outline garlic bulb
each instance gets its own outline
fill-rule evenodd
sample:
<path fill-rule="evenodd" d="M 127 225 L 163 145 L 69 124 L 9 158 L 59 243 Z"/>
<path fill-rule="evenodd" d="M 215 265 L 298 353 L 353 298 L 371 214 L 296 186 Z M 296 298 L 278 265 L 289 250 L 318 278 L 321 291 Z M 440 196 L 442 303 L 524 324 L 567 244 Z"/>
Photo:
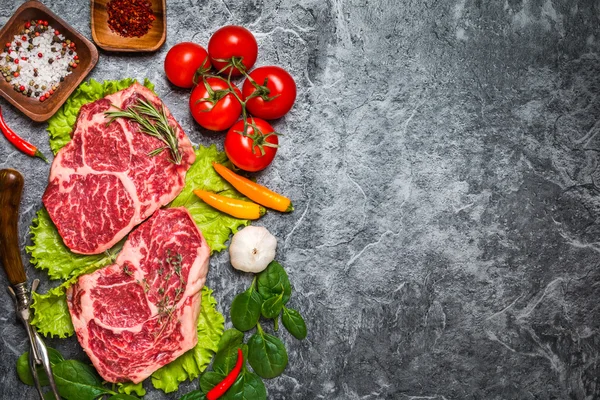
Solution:
<path fill-rule="evenodd" d="M 229 248 L 230 260 L 233 267 L 242 271 L 256 273 L 263 271 L 267 266 L 274 259 L 277 242 L 275 237 L 264 227 L 248 226 L 234 234 Z"/>

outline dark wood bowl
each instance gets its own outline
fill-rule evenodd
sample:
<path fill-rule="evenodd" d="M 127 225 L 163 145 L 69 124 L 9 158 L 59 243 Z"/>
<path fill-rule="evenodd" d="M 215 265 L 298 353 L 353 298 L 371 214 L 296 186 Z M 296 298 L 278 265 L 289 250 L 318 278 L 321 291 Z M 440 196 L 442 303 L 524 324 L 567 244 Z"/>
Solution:
<path fill-rule="evenodd" d="M 152 10 L 156 19 L 152 22 L 152 27 L 143 37 L 124 37 L 119 35 L 111 30 L 108 24 L 108 20 L 107 5 L 110 0 L 91 0 L 91 25 L 92 37 L 95 43 L 101 48 L 107 51 L 122 52 L 152 52 L 158 50 L 164 43 L 166 39 L 166 0 L 150 0 L 152 5 Z"/>
<path fill-rule="evenodd" d="M 94 44 L 83 36 L 50 10 L 37 0 L 26 2 L 16 10 L 13 15 L 0 31 L 0 43 L 12 42 L 14 36 L 22 30 L 25 22 L 31 20 L 47 20 L 52 27 L 58 30 L 67 38 L 75 43 L 80 62 L 77 68 L 72 71 L 59 86 L 56 92 L 48 100 L 41 102 L 37 99 L 28 97 L 14 90 L 11 84 L 0 78 L 0 95 L 34 121 L 42 122 L 50 118 L 62 105 L 76 88 L 95 66 L 98 60 L 98 52 Z"/>

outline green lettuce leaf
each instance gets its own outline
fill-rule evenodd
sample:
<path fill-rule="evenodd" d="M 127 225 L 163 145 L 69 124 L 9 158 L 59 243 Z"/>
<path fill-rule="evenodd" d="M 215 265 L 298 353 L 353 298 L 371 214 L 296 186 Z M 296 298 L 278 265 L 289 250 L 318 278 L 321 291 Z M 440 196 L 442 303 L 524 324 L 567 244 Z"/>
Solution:
<path fill-rule="evenodd" d="M 71 132 L 76 121 L 79 110 L 82 105 L 95 101 L 132 85 L 136 80 L 127 77 L 127 79 L 106 81 L 102 83 L 98 82 L 93 79 L 86 83 L 80 85 L 67 100 L 63 106 L 48 121 L 48 130 L 50 141 L 50 146 L 54 154 L 55 154 L 71 140 Z M 143 85 L 153 90 L 155 86 L 146 78 Z"/>
<path fill-rule="evenodd" d="M 226 249 L 226 243 L 230 234 L 235 233 L 240 227 L 249 225 L 250 221 L 238 219 L 216 210 L 199 199 L 192 191 L 198 188 L 218 193 L 230 197 L 243 200 L 247 199 L 240 194 L 226 181 L 217 174 L 212 166 L 212 162 L 221 163 L 228 167 L 232 167 L 225 153 L 218 151 L 214 144 L 209 147 L 199 146 L 196 150 L 196 160 L 187 173 L 185 186 L 181 193 L 170 203 L 169 207 L 185 206 L 190 212 L 193 218 L 206 240 L 212 252 L 218 252 Z"/>
<path fill-rule="evenodd" d="M 196 346 L 172 362 L 166 365 L 153 373 L 151 377 L 153 386 L 164 391 L 164 392 L 169 393 L 177 390 L 180 383 L 186 380 L 192 380 L 196 378 L 205 370 L 217 349 L 219 341 L 224 330 L 224 316 L 216 310 L 217 303 L 212 295 L 212 290 L 204 287 L 202 291 L 201 308 L 197 326 L 198 336 L 198 342 Z"/>
<path fill-rule="evenodd" d="M 47 211 L 43 208 L 37 212 L 37 216 L 33 221 L 30 229 L 33 245 L 25 247 L 27 251 L 31 256 L 30 262 L 37 268 L 47 271 L 50 279 L 67 279 L 73 276 L 79 276 L 89 266 L 93 264 L 104 266 L 109 264 L 114 261 L 115 254 L 119 251 L 122 246 L 122 242 L 116 245 L 107 252 L 96 255 L 82 255 L 71 252 L 64 244 Z"/>
<path fill-rule="evenodd" d="M 131 382 L 127 382 L 129 383 L 118 383 L 117 386 L 117 391 L 120 393 L 124 394 L 131 395 L 131 393 L 135 393 L 137 396 L 141 397 L 145 395 L 146 391 L 143 387 L 142 381 L 141 383 L 135 384 Z"/>

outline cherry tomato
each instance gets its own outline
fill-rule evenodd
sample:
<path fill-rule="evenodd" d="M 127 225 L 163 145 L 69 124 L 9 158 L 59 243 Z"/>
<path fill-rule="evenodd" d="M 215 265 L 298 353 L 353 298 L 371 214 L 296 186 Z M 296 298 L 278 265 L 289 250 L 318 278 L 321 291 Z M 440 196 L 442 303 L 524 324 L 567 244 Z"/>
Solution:
<path fill-rule="evenodd" d="M 258 47 L 257 43 L 252 33 L 244 27 L 229 25 L 221 28 L 214 33 L 210 39 L 208 45 L 208 52 L 210 56 L 212 65 L 219 71 L 227 66 L 229 60 L 233 57 L 239 58 L 247 71 L 253 66 L 257 59 Z M 232 69 L 231 76 L 238 76 L 242 73 L 236 68 Z M 232 68 L 230 66 L 222 73 L 227 76 Z M 226 61 L 218 61 L 220 60 L 228 60 Z"/>
<path fill-rule="evenodd" d="M 175 45 L 170 49 L 165 58 L 164 65 L 165 72 L 167 77 L 171 83 L 179 87 L 186 88 L 191 88 L 194 84 L 193 79 L 196 72 L 201 68 L 206 71 L 210 69 L 211 65 L 207 51 L 201 46 L 195 43 L 189 42 L 183 42 Z"/>
<path fill-rule="evenodd" d="M 242 108 L 240 103 L 231 92 L 225 93 L 229 88 L 227 82 L 217 77 L 210 77 L 206 79 L 206 84 L 202 81 L 194 88 L 191 95 L 189 104 L 192 115 L 197 122 L 204 128 L 215 131 L 222 131 L 232 126 L 240 116 Z M 236 86 L 232 84 L 237 95 L 241 97 L 240 91 Z M 210 90 L 205 86 L 208 85 Z"/>
<path fill-rule="evenodd" d="M 263 120 L 258 118 L 247 118 L 248 125 L 245 136 L 238 132 L 243 132 L 244 126 L 244 121 L 240 120 L 231 127 L 227 133 L 225 138 L 224 145 L 225 151 L 230 161 L 239 168 L 251 172 L 259 171 L 267 167 L 273 160 L 277 151 L 277 147 L 270 147 L 278 145 L 278 138 L 270 124 Z M 261 153 L 261 147 L 264 152 L 264 154 Z M 254 126 L 259 129 L 257 131 Z"/>
<path fill-rule="evenodd" d="M 275 119 L 280 118 L 288 112 L 293 106 L 296 96 L 296 85 L 294 80 L 290 74 L 282 68 L 275 66 L 265 66 L 254 69 L 249 75 L 259 87 L 258 90 L 249 79 L 245 80 L 242 91 L 245 100 L 252 94 L 256 92 L 257 97 L 253 97 L 246 102 L 247 108 L 253 116 L 259 117 L 265 119 Z"/>

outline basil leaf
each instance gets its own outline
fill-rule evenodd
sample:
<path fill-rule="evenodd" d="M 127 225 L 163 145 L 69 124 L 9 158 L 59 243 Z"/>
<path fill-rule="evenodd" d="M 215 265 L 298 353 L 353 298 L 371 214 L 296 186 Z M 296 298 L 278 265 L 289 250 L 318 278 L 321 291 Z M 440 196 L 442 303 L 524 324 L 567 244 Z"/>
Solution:
<path fill-rule="evenodd" d="M 278 295 L 283 292 L 283 304 L 285 305 L 289 300 L 291 293 L 291 286 L 287 274 L 281 265 L 277 261 L 272 261 L 267 267 L 266 269 L 259 274 L 257 279 L 258 287 L 258 291 L 262 297 L 265 300 Z"/>
<path fill-rule="evenodd" d="M 233 325 L 240 331 L 247 331 L 253 328 L 259 320 L 261 312 L 262 296 L 254 289 L 254 285 L 250 285 L 252 286 L 246 291 L 237 295 L 232 302 L 230 314 Z"/>
<path fill-rule="evenodd" d="M 214 387 L 222 381 L 225 377 L 225 375 L 212 371 L 203 374 L 200 379 L 200 387 L 203 392 L 207 393 Z"/>
<path fill-rule="evenodd" d="M 270 319 L 276 318 L 280 313 L 284 305 L 283 300 L 284 292 L 282 291 L 279 295 L 269 298 L 263 302 L 261 310 L 264 317 Z"/>
<path fill-rule="evenodd" d="M 17 362 L 17 372 L 19 377 L 22 382 L 28 385 L 33 386 L 35 385 L 34 381 L 29 365 L 29 352 L 26 352 L 20 356 Z M 57 350 L 48 347 L 47 348 L 51 366 L 53 366 L 65 360 L 63 357 Z M 37 371 L 41 386 L 45 386 L 49 385 L 48 377 L 42 367 L 38 367 Z"/>
<path fill-rule="evenodd" d="M 180 398 L 178 399 L 181 400 L 206 400 L 206 395 L 200 390 L 195 390 L 193 391 L 188 393 Z"/>
<path fill-rule="evenodd" d="M 91 366 L 75 360 L 67 360 L 58 364 L 53 367 L 53 372 L 55 380 L 60 396 L 68 400 L 93 400 L 104 394 L 115 394 L 102 386 L 102 380 Z"/>
<path fill-rule="evenodd" d="M 213 363 L 213 370 L 223 375 L 227 375 L 235 366 L 237 359 L 237 349 L 241 348 L 244 336 L 244 334 L 236 329 L 229 329 L 223 333 L 218 345 L 218 349 L 215 355 Z"/>
<path fill-rule="evenodd" d="M 225 394 L 222 398 L 224 400 L 266 400 L 267 398 L 266 389 L 263 382 L 258 375 L 247 370 L 243 370 L 234 384 Z"/>
<path fill-rule="evenodd" d="M 298 311 L 284 307 L 283 306 L 283 310 L 282 321 L 284 326 L 288 331 L 291 334 L 297 339 L 302 340 L 307 337 L 307 330 L 305 322 L 303 318 Z"/>
<path fill-rule="evenodd" d="M 258 375 L 248 371 L 244 368 L 232 386 L 219 398 L 222 400 L 266 400 L 266 390 L 264 384 Z M 212 372 L 208 372 L 203 375 L 200 381 L 201 388 L 206 393 L 207 393 L 225 378 L 225 376 Z M 196 400 L 196 396 L 189 398 L 183 398 L 179 400 Z"/>
<path fill-rule="evenodd" d="M 258 324 L 258 332 L 251 337 L 248 342 L 248 361 L 256 373 L 263 378 L 274 378 L 282 373 L 287 365 L 288 361 L 288 357 L 287 352 L 283 344 L 277 337 L 264 333 Z"/>

